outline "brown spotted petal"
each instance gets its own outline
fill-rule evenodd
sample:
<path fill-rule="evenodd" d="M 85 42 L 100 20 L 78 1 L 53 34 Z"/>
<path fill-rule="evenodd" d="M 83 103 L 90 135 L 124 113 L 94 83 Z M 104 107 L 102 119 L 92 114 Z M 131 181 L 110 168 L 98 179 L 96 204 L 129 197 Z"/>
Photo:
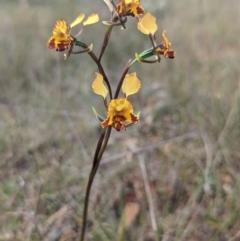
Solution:
<path fill-rule="evenodd" d="M 137 122 L 139 121 L 137 116 L 133 114 L 133 109 L 132 105 L 128 99 L 124 98 L 119 98 L 117 99 L 113 99 L 109 102 L 108 109 L 108 115 L 107 119 L 102 122 L 102 127 L 105 128 L 108 126 L 113 125 L 114 128 L 118 131 L 119 131 L 126 128 L 124 123 L 127 122 L 131 123 L 133 122 Z"/>
<path fill-rule="evenodd" d="M 74 39 L 71 37 L 70 32 L 71 28 L 68 25 L 65 20 L 58 20 L 55 25 L 53 30 L 53 34 L 52 37 L 48 40 L 48 44 L 47 45 L 49 49 L 56 49 L 56 51 L 63 51 L 69 48 L 72 43 L 73 43 Z"/>
<path fill-rule="evenodd" d="M 69 48 L 69 47 L 73 41 L 73 38 L 70 38 L 66 40 L 67 39 L 59 38 L 51 37 L 48 42 L 48 48 L 51 49 L 55 49 L 57 51 L 63 51 Z"/>
<path fill-rule="evenodd" d="M 140 6 L 140 1 L 138 0 L 119 0 L 119 3 L 117 5 L 117 11 L 119 15 L 124 16 L 137 16 L 143 14 L 144 14 L 144 8 Z"/>

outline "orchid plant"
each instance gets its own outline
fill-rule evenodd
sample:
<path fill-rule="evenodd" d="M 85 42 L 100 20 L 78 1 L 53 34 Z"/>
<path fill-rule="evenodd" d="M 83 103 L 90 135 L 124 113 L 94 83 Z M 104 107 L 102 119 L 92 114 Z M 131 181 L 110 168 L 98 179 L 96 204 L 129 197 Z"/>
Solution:
<path fill-rule="evenodd" d="M 145 10 L 140 4 L 140 0 L 121 0 L 116 4 L 111 0 L 104 0 L 108 7 L 111 13 L 111 19 L 108 21 L 102 21 L 106 27 L 106 31 L 103 37 L 103 42 L 98 57 L 95 53 L 91 44 L 89 45 L 81 41 L 80 38 L 85 28 L 90 25 L 97 23 L 99 20 L 99 15 L 95 13 L 90 14 L 84 22 L 85 14 L 81 12 L 74 21 L 70 25 L 64 20 L 57 20 L 53 29 L 52 35 L 48 41 L 47 46 L 50 49 L 54 49 L 57 51 L 65 51 L 64 55 L 65 59 L 69 58 L 72 54 L 82 54 L 87 53 L 91 58 L 97 67 L 98 71 L 92 85 L 93 92 L 103 97 L 103 104 L 106 109 L 106 118 L 102 118 L 93 107 L 93 111 L 98 120 L 101 122 L 102 132 L 99 137 L 93 158 L 91 171 L 89 175 L 89 179 L 86 191 L 81 232 L 78 240 L 83 241 L 85 236 L 88 212 L 88 207 L 90 194 L 93 181 L 104 152 L 106 149 L 112 128 L 118 131 L 125 130 L 132 125 L 139 122 L 140 114 L 134 114 L 134 109 L 132 104 L 128 98 L 129 96 L 138 92 L 141 86 L 141 82 L 138 77 L 136 72 L 129 73 L 131 67 L 137 63 L 159 63 L 161 59 L 161 55 L 172 60 L 175 56 L 175 52 L 171 48 L 171 44 L 166 35 L 166 30 L 161 33 L 161 42 L 158 43 L 155 35 L 158 28 L 155 17 L 149 13 L 145 14 Z M 113 27 L 120 27 L 126 30 L 127 21 L 129 17 L 135 17 L 137 21 L 137 28 L 144 34 L 149 36 L 150 42 L 150 47 L 139 54 L 136 53 L 133 60 L 128 60 L 119 79 L 116 90 L 113 95 L 111 82 L 107 76 L 101 62 L 110 39 Z M 83 22 L 82 26 L 79 31 L 75 36 L 71 36 L 71 29 Z M 120 89 L 123 93 L 123 97 L 119 97 Z"/>

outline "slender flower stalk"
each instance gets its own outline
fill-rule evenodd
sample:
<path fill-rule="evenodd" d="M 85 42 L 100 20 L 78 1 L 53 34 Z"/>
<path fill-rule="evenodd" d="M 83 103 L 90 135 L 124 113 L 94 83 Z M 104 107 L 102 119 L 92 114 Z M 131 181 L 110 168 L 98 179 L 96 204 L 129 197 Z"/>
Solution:
<path fill-rule="evenodd" d="M 111 36 L 112 28 L 113 30 L 113 25 L 109 25 L 111 26 L 108 26 L 107 31 L 106 31 L 103 43 L 100 54 L 98 59 L 100 64 L 102 57 L 109 42 Z"/>
<path fill-rule="evenodd" d="M 88 208 L 90 195 L 92 184 L 96 173 L 101 159 L 98 158 L 99 154 L 101 150 L 102 146 L 105 136 L 105 129 L 100 136 L 99 139 L 95 152 L 93 160 L 93 164 L 92 169 L 90 173 L 88 182 L 86 190 L 84 206 L 83 213 L 82 225 L 81 230 L 81 235 L 79 240 L 82 241 L 84 240 L 87 223 L 88 212 Z M 104 149 L 105 150 L 106 146 Z"/>
<path fill-rule="evenodd" d="M 130 67 L 131 59 L 127 62 L 127 63 L 123 70 L 122 74 L 120 79 L 115 93 L 114 98 L 115 99 L 118 97 L 122 84 L 124 80 L 124 78 L 128 71 Z"/>

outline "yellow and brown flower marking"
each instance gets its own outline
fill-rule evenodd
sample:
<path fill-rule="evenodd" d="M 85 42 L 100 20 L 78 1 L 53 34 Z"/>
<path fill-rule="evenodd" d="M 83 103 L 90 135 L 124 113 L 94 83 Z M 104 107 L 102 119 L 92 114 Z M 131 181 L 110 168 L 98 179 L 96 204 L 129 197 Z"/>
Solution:
<path fill-rule="evenodd" d="M 48 41 L 47 45 L 49 49 L 54 49 L 57 51 L 63 51 L 69 49 L 73 46 L 75 39 L 75 38 L 71 36 L 71 29 L 82 22 L 86 14 L 82 13 L 77 16 L 77 17 L 69 26 L 65 20 L 57 20 L 53 29 L 52 36 Z M 99 17 L 97 13 L 93 13 L 88 16 L 87 20 L 83 22 L 83 26 L 87 26 L 88 25 L 93 24 L 99 21 Z"/>
<path fill-rule="evenodd" d="M 117 5 L 117 11 L 120 16 L 129 16 L 138 17 L 138 15 L 144 14 L 144 8 L 140 5 L 140 1 L 138 0 L 119 0 L 119 1 Z"/>
<path fill-rule="evenodd" d="M 163 31 L 162 34 L 162 43 L 155 48 L 155 53 L 158 55 L 162 55 L 167 58 L 173 59 L 175 56 L 175 51 L 174 51 L 170 48 L 171 44 L 168 39 L 166 35 L 166 31 Z"/>
<path fill-rule="evenodd" d="M 125 97 L 110 100 L 107 106 L 107 119 L 103 120 L 101 124 L 103 128 L 105 128 L 112 125 L 117 131 L 119 131 L 123 129 L 127 129 L 125 123 L 135 123 L 139 121 L 139 117 L 134 114 L 134 110 L 132 105 L 130 101 L 126 98 L 130 95 L 134 94 L 138 92 L 141 86 L 141 82 L 140 81 L 137 77 L 135 71 L 134 73 L 128 74 L 126 75 L 122 85 L 122 90 L 125 95 Z M 96 94 L 101 95 L 104 99 L 105 100 L 108 93 L 108 91 L 106 87 L 103 82 L 103 78 L 101 74 L 97 73 L 96 72 L 96 77 L 94 81 L 92 86 L 93 90 Z"/>
<path fill-rule="evenodd" d="M 55 25 L 53 30 L 53 34 L 51 38 L 48 41 L 48 45 L 47 45 L 49 49 L 54 49 L 57 51 L 63 51 L 69 48 L 73 42 L 74 40 L 74 39 L 70 34 L 71 27 L 70 29 L 70 27 L 65 20 L 58 20 Z"/>

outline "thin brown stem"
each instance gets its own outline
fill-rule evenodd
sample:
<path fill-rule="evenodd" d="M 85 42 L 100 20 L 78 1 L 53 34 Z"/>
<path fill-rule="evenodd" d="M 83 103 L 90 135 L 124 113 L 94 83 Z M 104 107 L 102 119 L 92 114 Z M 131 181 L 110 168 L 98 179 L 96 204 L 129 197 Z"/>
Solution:
<path fill-rule="evenodd" d="M 99 139 L 95 152 L 93 159 L 93 161 L 91 173 L 95 167 L 98 157 L 100 151 L 102 147 L 103 142 L 105 135 L 106 131 L 104 130 Z"/>
<path fill-rule="evenodd" d="M 101 73 L 106 84 L 108 88 L 110 99 L 112 99 L 112 93 L 111 86 L 107 77 L 103 68 L 101 64 L 94 53 L 91 51 L 92 52 L 88 52 L 88 53 L 92 58 L 97 65 L 100 73 Z"/>
<path fill-rule="evenodd" d="M 101 62 L 102 57 L 109 42 L 109 41 L 113 27 L 113 25 L 109 25 L 111 26 L 108 26 L 108 28 L 105 34 L 105 36 L 103 42 L 102 48 L 98 59 L 99 63 Z"/>
<path fill-rule="evenodd" d="M 123 81 L 125 77 L 125 76 L 127 73 L 130 67 L 131 59 L 127 62 L 127 63 L 124 69 L 119 82 L 114 96 L 114 99 L 117 99 L 121 88 L 122 86 Z"/>
<path fill-rule="evenodd" d="M 79 240 L 82 241 L 84 240 L 85 233 L 86 231 L 87 221 L 88 211 L 88 207 L 90 195 L 91 188 L 93 180 L 93 179 L 91 176 L 92 173 L 95 169 L 96 160 L 98 159 L 98 155 L 101 149 L 102 145 L 105 135 L 106 132 L 104 130 L 100 136 L 98 141 L 94 156 L 93 161 L 92 171 L 91 172 L 89 176 L 89 180 L 87 185 L 85 199 L 84 204 L 83 217 L 81 233 L 81 236 Z"/>
<path fill-rule="evenodd" d="M 100 151 L 99 152 L 98 158 L 96 163 L 95 164 L 94 171 L 93 168 L 91 172 L 90 176 L 91 174 L 93 179 L 98 168 L 104 152 L 107 146 L 110 136 L 112 128 L 112 126 L 109 126 L 106 132 L 106 136 L 105 137 L 104 142 Z"/>
<path fill-rule="evenodd" d="M 111 132 L 112 127 L 108 127 L 107 131 L 102 133 L 99 139 L 95 153 L 93 160 L 93 164 L 91 172 L 89 176 L 89 180 L 87 185 L 86 192 L 85 200 L 84 204 L 83 217 L 81 235 L 79 241 L 84 241 L 84 239 L 86 231 L 87 221 L 88 213 L 88 209 L 90 194 L 93 181 L 98 169 L 103 154 L 106 148 Z M 105 134 L 106 132 L 106 136 Z"/>
<path fill-rule="evenodd" d="M 155 34 L 151 35 L 153 34 L 149 34 L 149 37 L 153 47 L 154 49 L 156 46 L 156 39 Z"/>
<path fill-rule="evenodd" d="M 112 93 L 111 86 L 108 79 L 102 66 L 100 62 L 97 57 L 93 51 L 89 51 L 91 52 L 88 52 L 89 56 L 91 57 L 98 67 L 99 71 L 102 75 L 105 82 L 108 88 L 110 99 L 112 99 Z M 85 49 L 89 48 L 85 43 L 81 42 L 80 43 L 76 45 L 79 46 Z"/>

